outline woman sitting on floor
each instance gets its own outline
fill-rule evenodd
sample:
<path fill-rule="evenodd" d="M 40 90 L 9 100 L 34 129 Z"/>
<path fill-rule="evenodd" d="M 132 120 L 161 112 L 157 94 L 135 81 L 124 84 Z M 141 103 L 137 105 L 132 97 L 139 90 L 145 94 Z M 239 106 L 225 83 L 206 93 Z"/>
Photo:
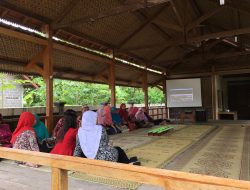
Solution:
<path fill-rule="evenodd" d="M 12 133 L 10 129 L 9 124 L 4 124 L 3 121 L 2 114 L 0 114 L 0 146 L 5 147 L 11 148 L 12 146 L 12 144 L 10 143 L 12 135 Z"/>
<path fill-rule="evenodd" d="M 49 134 L 47 129 L 42 121 L 40 121 L 40 117 L 36 114 L 34 114 L 36 120 L 36 124 L 33 127 L 35 131 L 37 136 L 38 142 L 40 142 L 44 139 L 49 137 Z"/>
<path fill-rule="evenodd" d="M 119 114 L 122 120 L 122 124 L 125 125 L 129 124 L 128 123 L 128 113 L 126 109 L 126 105 L 127 104 L 123 103 L 120 105 Z"/>
<path fill-rule="evenodd" d="M 97 123 L 100 125 L 104 125 L 105 114 L 104 111 L 104 103 L 102 103 L 101 102 L 100 107 L 97 111 L 98 118 L 97 119 Z"/>
<path fill-rule="evenodd" d="M 34 114 L 36 120 L 36 124 L 33 127 L 35 131 L 38 141 L 39 148 L 41 152 L 48 152 L 47 147 L 46 149 L 46 145 L 43 145 L 43 140 L 47 138 L 49 138 L 49 134 L 47 129 L 42 121 L 40 121 L 40 117 L 36 114 Z"/>
<path fill-rule="evenodd" d="M 89 106 L 85 105 L 84 106 L 83 104 L 81 113 L 77 118 L 77 126 L 78 128 L 82 126 L 81 125 L 82 116 L 84 112 L 89 110 Z"/>
<path fill-rule="evenodd" d="M 135 122 L 133 120 L 129 119 L 128 113 L 126 109 L 126 105 L 127 104 L 123 103 L 120 105 L 119 114 L 122 120 L 122 124 L 125 125 L 127 125 L 129 129 L 129 131 L 135 130 L 137 127 L 135 124 Z"/>
<path fill-rule="evenodd" d="M 56 154 L 72 156 L 75 148 L 76 140 L 76 135 L 78 130 L 76 120 L 77 116 L 75 111 L 70 109 L 65 112 L 64 111 L 64 116 L 63 120 L 64 122 L 62 127 L 58 133 L 57 139 L 56 140 L 56 144 L 54 148 L 53 148 L 51 152 L 52 154 Z"/>
<path fill-rule="evenodd" d="M 110 103 L 105 103 L 104 106 L 104 122 L 103 122 L 108 134 L 109 135 L 113 135 L 119 133 L 121 133 L 121 131 L 113 122 L 111 114 L 111 108 L 109 104 Z"/>
<path fill-rule="evenodd" d="M 57 121 L 59 122 L 57 122 L 52 134 L 52 137 L 57 138 L 60 130 L 63 126 L 64 122 L 64 117 L 61 118 Z"/>
<path fill-rule="evenodd" d="M 121 126 L 122 124 L 122 120 L 120 116 L 116 107 L 112 107 L 111 110 L 111 114 L 113 123 L 117 126 Z"/>
<path fill-rule="evenodd" d="M 18 149 L 28 150 L 33 151 L 39 151 L 39 149 L 37 141 L 35 132 L 33 126 L 34 126 L 36 122 L 35 118 L 33 114 L 29 112 L 23 112 L 20 116 L 17 126 L 12 136 L 11 141 L 13 148 Z M 18 163 L 21 164 L 33 167 L 37 167 L 37 165 L 29 163 Z"/>
<path fill-rule="evenodd" d="M 139 108 L 135 106 L 134 107 L 134 103 L 131 103 L 131 106 L 128 110 L 128 115 L 131 120 L 133 120 L 135 116 L 136 113 L 138 112 Z"/>
<path fill-rule="evenodd" d="M 124 151 L 124 150 L 119 147 L 112 147 L 109 143 L 109 139 L 105 129 L 100 125 L 96 125 L 97 117 L 97 113 L 92 111 L 88 111 L 86 112 L 85 112 L 82 118 L 82 127 L 79 128 L 76 143 L 76 147 L 74 152 L 74 156 L 83 157 L 83 154 L 85 158 L 93 159 L 111 161 L 115 162 L 126 163 L 126 164 L 131 163 L 137 165 L 141 164 L 138 162 L 137 157 L 134 157 L 129 159 Z"/>
<path fill-rule="evenodd" d="M 136 125 L 140 128 L 145 128 L 152 127 L 153 125 L 153 123 L 150 123 L 147 118 L 145 114 L 144 115 L 144 110 L 143 108 L 139 108 L 139 109 L 135 115 L 136 121 Z"/>

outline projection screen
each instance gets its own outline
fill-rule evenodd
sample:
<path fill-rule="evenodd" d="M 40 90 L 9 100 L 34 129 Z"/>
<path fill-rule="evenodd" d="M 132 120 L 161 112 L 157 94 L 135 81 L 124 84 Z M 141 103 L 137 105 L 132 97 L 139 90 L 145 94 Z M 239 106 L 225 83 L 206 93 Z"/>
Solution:
<path fill-rule="evenodd" d="M 194 79 L 185 79 L 171 80 L 167 80 L 166 84 L 167 86 L 167 106 L 170 107 L 200 107 L 202 106 L 201 95 L 201 85 L 200 78 L 196 78 Z"/>

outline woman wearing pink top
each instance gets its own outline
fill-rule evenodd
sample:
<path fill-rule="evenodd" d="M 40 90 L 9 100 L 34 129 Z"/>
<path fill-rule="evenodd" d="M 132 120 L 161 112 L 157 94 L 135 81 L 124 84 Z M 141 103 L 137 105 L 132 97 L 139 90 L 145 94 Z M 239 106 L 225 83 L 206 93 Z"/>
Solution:
<path fill-rule="evenodd" d="M 105 114 L 104 119 L 104 124 L 107 125 L 112 126 L 113 124 L 111 113 L 111 108 L 109 104 L 110 103 L 105 103 L 104 106 L 104 116 Z"/>
<path fill-rule="evenodd" d="M 105 116 L 104 109 L 104 105 L 102 102 L 101 106 L 97 111 L 97 117 L 98 115 L 97 120 L 97 124 L 100 125 L 104 125 L 102 126 L 106 125 L 104 123 Z"/>

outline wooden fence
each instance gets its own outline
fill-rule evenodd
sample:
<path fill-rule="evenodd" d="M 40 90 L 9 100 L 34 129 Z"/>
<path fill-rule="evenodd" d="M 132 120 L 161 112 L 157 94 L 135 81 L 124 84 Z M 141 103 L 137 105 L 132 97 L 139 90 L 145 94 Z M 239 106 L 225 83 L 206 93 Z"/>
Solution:
<path fill-rule="evenodd" d="M 168 118 L 168 114 L 167 109 L 165 106 L 159 106 L 155 107 L 149 107 L 148 110 L 149 115 L 154 119 L 164 119 Z"/>
<path fill-rule="evenodd" d="M 167 190 L 250 190 L 250 182 L 209 176 L 179 172 L 153 168 L 148 168 L 140 166 L 136 166 L 103 161 L 86 159 L 82 158 L 58 155 L 14 149 L 0 147 L 0 157 L 8 159 L 26 162 L 30 162 L 51 167 L 52 182 L 51 187 L 52 190 L 68 190 L 68 176 L 67 171 L 73 171 L 84 172 L 90 174 L 107 177 L 130 180 L 136 182 L 158 186 L 159 186 Z"/>

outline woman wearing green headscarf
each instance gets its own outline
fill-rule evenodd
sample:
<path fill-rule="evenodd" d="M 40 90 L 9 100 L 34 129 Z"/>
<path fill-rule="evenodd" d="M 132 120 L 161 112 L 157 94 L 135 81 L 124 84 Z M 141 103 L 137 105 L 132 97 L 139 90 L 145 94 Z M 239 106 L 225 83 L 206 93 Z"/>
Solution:
<path fill-rule="evenodd" d="M 36 120 L 36 124 L 33 126 L 36 134 L 37 136 L 38 142 L 41 143 L 43 139 L 48 138 L 49 136 L 49 135 L 48 131 L 43 122 L 41 122 L 39 116 L 36 114 L 34 114 Z"/>

